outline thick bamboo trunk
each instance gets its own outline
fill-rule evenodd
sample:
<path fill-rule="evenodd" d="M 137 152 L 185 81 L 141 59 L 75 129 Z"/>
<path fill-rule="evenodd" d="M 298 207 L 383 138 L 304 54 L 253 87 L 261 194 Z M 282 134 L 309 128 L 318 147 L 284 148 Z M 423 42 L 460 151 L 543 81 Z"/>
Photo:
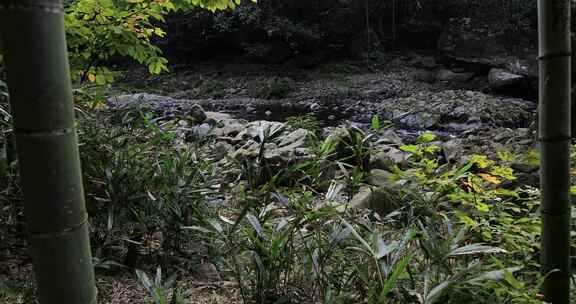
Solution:
<path fill-rule="evenodd" d="M 63 9 L 59 0 L 0 0 L 0 33 L 2 37 L 11 99 L 14 105 L 15 132 L 28 227 L 30 249 L 35 271 L 39 297 L 42 304 L 81 304 L 96 303 L 96 294 L 90 248 L 76 133 L 74 127 L 74 113 L 64 30 Z"/>
<path fill-rule="evenodd" d="M 570 0 L 539 0 L 539 35 L 540 83 L 539 129 L 541 148 L 541 198 L 542 226 L 542 249 L 541 256 L 542 270 L 545 274 L 553 271 L 544 282 L 544 293 L 547 301 L 556 304 L 569 304 L 570 286 L 570 136 L 571 129 L 570 118 L 570 72 Z"/>

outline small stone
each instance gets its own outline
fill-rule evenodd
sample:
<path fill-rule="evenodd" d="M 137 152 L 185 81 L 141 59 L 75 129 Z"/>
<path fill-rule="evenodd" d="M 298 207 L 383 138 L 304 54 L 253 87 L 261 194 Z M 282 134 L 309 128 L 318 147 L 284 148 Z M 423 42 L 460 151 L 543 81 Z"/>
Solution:
<path fill-rule="evenodd" d="M 321 106 L 317 103 L 311 103 L 309 107 L 311 111 L 315 111 L 321 108 Z"/>
<path fill-rule="evenodd" d="M 353 197 L 349 205 L 354 208 L 365 209 L 370 209 L 377 213 L 381 215 L 385 215 L 398 208 L 399 199 L 397 195 L 394 195 L 394 190 L 381 187 L 362 186 L 357 194 L 353 196 Z"/>
<path fill-rule="evenodd" d="M 410 157 L 409 153 L 402 151 L 393 147 L 389 147 L 387 151 L 380 151 L 376 153 L 371 157 L 370 168 L 377 169 L 388 170 L 392 170 L 396 167 L 402 167 L 406 165 Z"/>
<path fill-rule="evenodd" d="M 388 129 L 389 130 L 384 130 L 378 137 L 377 143 L 380 144 L 393 144 L 399 146 L 405 145 L 404 144 L 402 140 L 394 130 Z"/>
<path fill-rule="evenodd" d="M 232 153 L 233 149 L 233 146 L 227 143 L 223 142 L 217 142 L 214 147 L 213 152 L 214 158 L 218 161 L 223 159 Z"/>
<path fill-rule="evenodd" d="M 207 282 L 211 282 L 220 281 L 221 279 L 219 271 L 218 271 L 216 266 L 212 263 L 206 262 L 202 262 L 198 267 L 195 273 L 195 276 L 199 279 Z"/>
<path fill-rule="evenodd" d="M 216 122 L 220 122 L 220 121 L 232 119 L 232 117 L 230 114 L 224 113 L 207 111 L 206 114 L 206 118 L 215 120 Z"/>

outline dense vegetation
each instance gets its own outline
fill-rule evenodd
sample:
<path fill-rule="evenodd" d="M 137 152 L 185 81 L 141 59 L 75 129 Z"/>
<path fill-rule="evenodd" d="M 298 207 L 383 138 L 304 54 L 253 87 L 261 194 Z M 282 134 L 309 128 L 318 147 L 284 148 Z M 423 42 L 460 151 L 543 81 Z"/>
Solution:
<path fill-rule="evenodd" d="M 229 168 L 214 168 L 217 146 L 211 137 L 186 140 L 173 126 L 178 122 L 166 121 L 161 127 L 149 121 L 144 113 L 116 117 L 80 113 L 81 152 L 93 233 L 92 239 L 98 271 L 128 267 L 149 268 L 159 262 L 164 271 L 178 273 L 181 278 L 200 265 L 216 265 L 222 276 L 232 278 L 246 302 L 269 303 L 301 303 L 305 302 L 346 303 L 362 301 L 400 303 L 519 303 L 538 302 L 538 240 L 540 225 L 537 213 L 538 189 L 514 184 L 515 176 L 509 164 L 517 161 L 526 166 L 537 166 L 536 154 L 516 155 L 501 150 L 496 160 L 478 154 L 457 165 L 441 164 L 434 136 L 426 132 L 412 145 L 401 146 L 411 154 L 405 168 L 393 167 L 390 176 L 384 176 L 387 191 L 380 214 L 350 207 L 348 203 L 366 176 L 365 168 L 356 161 L 370 155 L 371 134 L 382 130 L 376 119 L 369 134 L 352 128 L 344 138 L 308 136 L 308 145 L 315 155 L 308 161 L 284 168 L 275 168 L 263 158 L 251 163 L 229 162 Z M 17 175 L 13 169 L 4 172 L 2 198 L 6 223 L 19 219 Z M 153 281 L 140 272 L 139 277 L 159 304 L 183 291 L 176 280 L 171 283 Z M 286 128 L 307 128 L 317 132 L 313 119 L 303 118 L 287 123 Z M 260 149 L 281 132 L 260 127 Z M 334 158 L 343 143 L 350 156 Z M 123 253 L 125 238 L 139 241 Z M 327 168 L 338 171 L 331 180 L 324 177 Z M 7 300 L 16 286 L 3 286 Z"/>
<path fill-rule="evenodd" d="M 254 61 L 300 68 L 321 67 L 339 87 L 327 100 L 362 96 L 347 75 L 357 70 L 377 71 L 393 61 L 386 53 L 404 47 L 433 47 L 450 19 L 475 10 L 461 1 L 416 1 L 404 7 L 393 1 L 240 1 L 156 0 L 69 0 L 65 7 L 66 30 L 76 106 L 77 123 L 95 269 L 103 303 L 149 302 L 159 303 L 301 303 L 542 303 L 540 264 L 540 191 L 533 179 L 539 168 L 539 154 L 532 125 L 521 121 L 522 136 L 513 135 L 496 149 L 489 146 L 477 153 L 458 152 L 456 158 L 450 157 L 447 143 L 455 135 L 433 126 L 398 140 L 392 131 L 403 129 L 408 111 L 391 119 L 375 114 L 363 127 L 314 114 L 284 115 L 279 123 L 258 120 L 229 132 L 231 120 L 208 117 L 203 113 L 145 108 L 115 108 L 108 98 L 120 92 L 169 90 L 150 86 L 161 76 L 141 76 L 129 59 L 142 66 L 152 75 L 172 72 L 167 58 L 184 63 L 187 56 L 211 57 L 215 45 L 232 54 L 242 54 Z M 9 96 L 0 65 L 0 257 L 17 260 L 0 266 L 0 303 L 35 303 L 35 289 L 26 276 L 3 280 L 24 257 L 25 229 L 18 165 L 15 158 Z M 521 28 L 535 30 L 535 5 L 519 3 L 507 20 L 492 15 L 499 1 L 481 1 L 485 8 L 480 18 L 504 24 L 501 30 L 509 34 Z M 250 89 L 246 96 L 267 101 L 283 101 L 294 94 L 300 81 L 291 76 L 269 78 Z M 230 81 L 200 76 L 192 96 L 201 100 L 228 99 Z M 147 294 L 146 299 L 122 298 L 107 283 L 125 277 L 136 279 Z M 390 10 L 412 11 L 396 23 Z M 473 131 L 462 132 L 462 138 L 472 133 L 472 146 L 484 143 Z M 352 58 L 358 61 L 323 65 L 329 61 Z M 503 133 L 518 126 L 496 124 Z M 383 145 L 397 153 L 383 156 Z M 434 34 L 430 41 L 418 40 L 422 35 Z"/>

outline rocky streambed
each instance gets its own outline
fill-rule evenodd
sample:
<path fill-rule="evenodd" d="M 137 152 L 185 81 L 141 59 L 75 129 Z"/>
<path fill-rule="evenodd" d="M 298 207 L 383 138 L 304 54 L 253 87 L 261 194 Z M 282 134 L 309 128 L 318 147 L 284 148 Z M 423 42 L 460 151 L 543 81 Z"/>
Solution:
<path fill-rule="evenodd" d="M 313 133 L 309 129 L 286 122 L 292 117 L 306 117 L 318 122 L 320 129 L 314 136 L 320 140 L 333 137 L 345 138 L 356 130 L 370 134 L 370 157 L 364 165 L 369 172 L 365 186 L 354 196 L 353 204 L 369 207 L 374 199 L 374 189 L 388 186 L 387 173 L 397 166 L 402 168 L 408 162 L 409 154 L 400 147 L 412 144 L 425 131 L 436 135 L 434 144 L 439 145 L 442 162 L 449 164 L 464 163 L 472 154 L 484 154 L 494 158 L 505 151 L 515 154 L 523 154 L 535 144 L 534 125 L 536 104 L 528 100 L 491 94 L 488 88 L 493 74 L 477 74 L 436 64 L 433 60 L 419 57 L 409 61 L 391 60 L 381 72 L 360 72 L 323 78 L 312 72 L 305 81 L 289 77 L 279 78 L 291 88 L 280 98 L 257 96 L 249 91 L 252 82 L 264 81 L 269 75 L 243 77 L 235 75 L 222 77 L 223 91 L 216 96 L 204 96 L 193 89 L 187 89 L 188 79 L 166 79 L 166 86 L 176 89 L 153 93 L 120 94 L 108 99 L 109 111 L 144 110 L 157 122 L 179 120 L 178 127 L 184 138 L 215 137 L 214 158 L 224 168 L 229 160 L 252 162 L 261 157 L 273 167 L 279 168 L 312 159 L 308 139 Z M 536 185 L 538 181 L 535 168 L 514 164 L 518 183 Z M 381 126 L 377 131 L 370 123 L 377 116 Z M 329 181 L 334 173 L 327 169 L 325 178 Z M 264 142 L 263 135 L 272 136 Z"/>

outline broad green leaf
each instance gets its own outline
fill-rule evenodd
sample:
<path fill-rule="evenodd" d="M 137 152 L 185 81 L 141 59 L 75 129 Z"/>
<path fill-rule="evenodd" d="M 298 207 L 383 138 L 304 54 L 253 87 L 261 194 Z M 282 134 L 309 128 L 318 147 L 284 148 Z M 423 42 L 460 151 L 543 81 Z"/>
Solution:
<path fill-rule="evenodd" d="M 432 133 L 428 132 L 426 132 L 422 134 L 417 138 L 417 143 L 420 144 L 428 143 L 433 141 L 436 139 L 436 135 Z"/>

